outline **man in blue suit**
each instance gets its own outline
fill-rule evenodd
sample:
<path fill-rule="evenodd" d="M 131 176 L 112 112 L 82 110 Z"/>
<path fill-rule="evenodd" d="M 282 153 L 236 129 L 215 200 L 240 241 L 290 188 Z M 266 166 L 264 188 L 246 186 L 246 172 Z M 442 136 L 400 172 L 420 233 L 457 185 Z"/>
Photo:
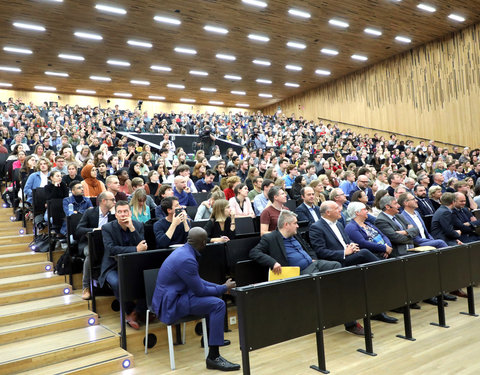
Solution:
<path fill-rule="evenodd" d="M 404 193 L 398 197 L 398 202 L 404 209 L 401 214 L 407 221 L 407 222 L 415 227 L 419 230 L 419 234 L 413 238 L 414 244 L 417 246 L 431 246 L 437 248 L 443 248 L 448 246 L 445 241 L 441 240 L 436 240 L 430 235 L 420 214 L 416 210 L 418 207 L 418 202 L 414 196 L 410 193 Z"/>
<path fill-rule="evenodd" d="M 357 179 L 356 185 L 354 189 L 350 192 L 349 199 L 351 199 L 351 197 L 355 191 L 361 190 L 367 195 L 368 199 L 368 203 L 367 203 L 370 207 L 373 206 L 374 200 L 375 198 L 372 189 L 368 186 L 369 182 L 368 176 L 364 175 L 359 175 Z"/>
<path fill-rule="evenodd" d="M 319 207 L 314 204 L 315 194 L 313 188 L 309 187 L 301 188 L 301 196 L 304 202 L 296 208 L 295 212 L 298 216 L 298 221 L 308 221 L 309 226 L 317 221 L 321 218 L 320 211 Z"/>
<path fill-rule="evenodd" d="M 240 365 L 231 363 L 219 355 L 219 347 L 230 343 L 224 339 L 224 319 L 226 308 L 224 301 L 218 297 L 235 287 L 235 283 L 230 278 L 222 285 L 207 282 L 200 277 L 198 272 L 199 266 L 197 259 L 206 246 L 207 240 L 207 232 L 202 228 L 196 227 L 189 230 L 186 244 L 176 249 L 163 263 L 158 274 L 152 302 L 152 307 L 159 320 L 166 324 L 170 324 L 188 315 L 194 315 L 207 316 L 209 331 L 209 353 L 206 363 L 208 369 L 217 369 L 223 371 L 232 371 L 240 369 Z"/>

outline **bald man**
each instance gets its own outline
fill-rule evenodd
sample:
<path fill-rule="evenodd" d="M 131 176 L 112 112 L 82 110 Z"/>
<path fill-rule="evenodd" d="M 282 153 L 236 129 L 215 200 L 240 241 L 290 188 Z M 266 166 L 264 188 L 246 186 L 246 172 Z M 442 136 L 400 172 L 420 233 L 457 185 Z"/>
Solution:
<path fill-rule="evenodd" d="M 229 341 L 224 339 L 224 318 L 226 310 L 225 302 L 218 297 L 229 291 L 236 285 L 230 278 L 222 285 L 207 282 L 200 277 L 198 271 L 199 267 L 197 259 L 206 247 L 207 239 L 207 232 L 202 228 L 196 227 L 189 230 L 186 244 L 176 249 L 163 263 L 158 274 L 152 303 L 153 310 L 162 322 L 169 324 L 189 315 L 207 316 L 209 331 L 209 352 L 206 362 L 207 369 L 215 369 L 223 371 L 234 371 L 240 369 L 240 365 L 232 363 L 219 355 L 219 346 L 228 345 Z"/>

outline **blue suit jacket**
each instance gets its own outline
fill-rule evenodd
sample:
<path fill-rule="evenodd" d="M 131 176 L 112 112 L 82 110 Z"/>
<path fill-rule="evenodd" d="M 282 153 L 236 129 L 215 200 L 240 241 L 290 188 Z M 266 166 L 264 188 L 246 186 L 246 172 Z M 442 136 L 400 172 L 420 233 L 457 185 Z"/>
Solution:
<path fill-rule="evenodd" d="M 157 278 L 156 285 L 152 301 L 152 307 L 159 320 L 166 324 L 170 324 L 190 314 L 190 296 L 204 297 L 209 296 L 219 296 L 227 291 L 227 287 L 205 281 L 200 277 L 198 272 L 199 266 L 197 259 L 198 253 L 190 244 L 187 244 L 174 250 L 163 263 L 159 271 Z"/>
<path fill-rule="evenodd" d="M 311 225 L 315 222 L 313 217 L 308 207 L 303 203 L 297 207 L 295 211 L 295 212 L 298 216 L 298 221 L 308 221 L 310 226 Z M 319 207 L 314 205 L 313 208 L 316 214 L 319 219 L 321 218 L 320 211 Z"/>
<path fill-rule="evenodd" d="M 367 187 L 364 191 L 366 194 L 368 198 L 368 202 L 367 202 L 369 206 L 373 206 L 374 201 L 375 197 L 374 196 L 371 188 Z M 361 189 L 357 186 L 355 186 L 355 187 L 351 192 L 348 198 L 350 200 L 353 193 Z"/>
<path fill-rule="evenodd" d="M 323 218 L 322 218 L 310 226 L 310 231 L 309 235 L 311 244 L 319 259 L 330 260 L 341 262 L 344 262 L 344 250 L 343 246 L 333 231 Z M 345 243 L 349 244 L 351 241 L 343 226 L 338 220 L 336 224 L 339 229 Z"/>
<path fill-rule="evenodd" d="M 414 237 L 414 244 L 417 245 L 421 245 L 424 243 L 434 239 L 430 234 L 427 229 L 423 220 L 420 215 L 417 211 L 417 216 L 422 224 L 426 238 L 422 238 L 420 234 L 420 232 L 418 236 Z M 412 226 L 417 227 L 415 221 L 411 218 L 409 214 L 404 211 L 400 214 L 407 220 L 408 223 L 414 225 Z"/>
<path fill-rule="evenodd" d="M 431 231 L 434 238 L 444 240 L 447 244 L 452 245 L 456 244 L 456 239 L 460 239 L 460 235 L 454 230 L 453 221 L 453 214 L 448 207 L 442 205 L 435 213 L 432 220 Z"/>
<path fill-rule="evenodd" d="M 360 248 L 365 248 L 375 253 L 378 253 L 382 255 L 385 253 L 386 247 L 385 245 L 376 243 L 369 240 L 367 234 L 358 224 L 355 220 L 351 220 L 347 226 L 345 227 L 345 231 L 352 241 L 358 244 Z M 366 226 L 367 225 L 375 229 L 382 237 L 386 245 L 392 247 L 390 240 L 374 225 L 369 222 L 366 222 Z"/>

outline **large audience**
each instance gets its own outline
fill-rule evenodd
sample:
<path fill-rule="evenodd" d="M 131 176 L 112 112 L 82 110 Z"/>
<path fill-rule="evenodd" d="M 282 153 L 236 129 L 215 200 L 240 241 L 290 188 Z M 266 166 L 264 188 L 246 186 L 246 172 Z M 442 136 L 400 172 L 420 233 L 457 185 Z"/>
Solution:
<path fill-rule="evenodd" d="M 251 251 L 251 258 L 279 273 L 282 266 L 295 265 L 306 273 L 403 255 L 412 249 L 427 246 L 438 248 L 480 240 L 478 229 L 480 223 L 474 215 L 480 203 L 480 149 L 437 146 L 434 141 L 398 140 L 395 134 L 387 138 L 377 135 L 359 134 L 330 123 L 281 114 L 269 116 L 262 113 L 149 113 L 140 109 L 101 108 L 89 106 L 23 103 L 21 99 L 10 98 L 1 104 L 0 153 L 8 154 L 5 171 L 10 178 L 2 196 L 6 205 L 22 208 L 37 228 L 42 229 L 48 219 L 46 215 L 33 216 L 30 212 L 34 189 L 44 188 L 47 199 L 63 199 L 65 215 L 85 213 L 78 227 L 80 250 L 88 265 L 88 247 L 83 234 L 114 220 L 121 220 L 121 227 L 136 229 L 138 223 L 154 222 L 156 248 L 163 248 L 186 243 L 188 234 L 194 223 L 203 221 L 209 242 L 226 242 L 236 237 L 236 218 L 249 217 L 259 222 L 260 244 Z M 152 133 L 163 134 L 163 141 L 156 148 L 131 140 L 118 132 Z M 176 147 L 169 135 L 196 134 L 201 141 L 194 150 Z M 239 154 L 230 148 L 224 154 L 215 143 L 216 139 L 230 140 L 242 146 Z M 84 266 L 82 298 L 90 298 L 88 266 Z M 345 328 L 352 333 L 364 334 L 359 323 L 349 322 Z M 107 272 L 104 276 L 117 295 L 115 278 Z M 126 319 L 133 328 L 139 328 L 133 311 Z M 310 228 L 300 239 L 297 231 L 298 224 Z M 382 313 L 378 319 L 391 324 L 393 318 Z M 272 249 L 276 242 L 285 247 L 284 253 Z M 58 238 L 67 234 L 64 224 L 58 231 Z M 123 211 L 115 218 L 115 202 Z M 458 296 L 465 296 L 460 290 L 452 292 Z M 129 215 L 135 224 L 124 218 Z"/>

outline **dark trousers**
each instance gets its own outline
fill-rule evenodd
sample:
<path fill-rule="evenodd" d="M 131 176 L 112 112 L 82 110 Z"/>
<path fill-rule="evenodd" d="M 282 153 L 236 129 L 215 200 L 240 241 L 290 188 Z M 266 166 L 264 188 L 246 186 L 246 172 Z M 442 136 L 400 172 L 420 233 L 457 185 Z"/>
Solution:
<path fill-rule="evenodd" d="M 360 249 L 360 251 L 349 255 L 344 258 L 343 264 L 344 266 L 348 266 L 366 263 L 373 262 L 377 261 L 378 259 L 373 253 L 366 249 Z"/>
<path fill-rule="evenodd" d="M 209 343 L 209 346 L 222 346 L 224 343 L 224 318 L 226 311 L 226 306 L 224 301 L 219 298 L 211 296 L 206 297 L 190 296 L 190 306 L 189 315 L 207 316 L 208 329 L 209 335 L 208 339 Z"/>
<path fill-rule="evenodd" d="M 308 266 L 303 270 L 301 272 L 302 275 L 316 273 L 333 269 L 341 268 L 341 264 L 340 263 L 335 261 L 319 260 L 315 260 Z"/>

